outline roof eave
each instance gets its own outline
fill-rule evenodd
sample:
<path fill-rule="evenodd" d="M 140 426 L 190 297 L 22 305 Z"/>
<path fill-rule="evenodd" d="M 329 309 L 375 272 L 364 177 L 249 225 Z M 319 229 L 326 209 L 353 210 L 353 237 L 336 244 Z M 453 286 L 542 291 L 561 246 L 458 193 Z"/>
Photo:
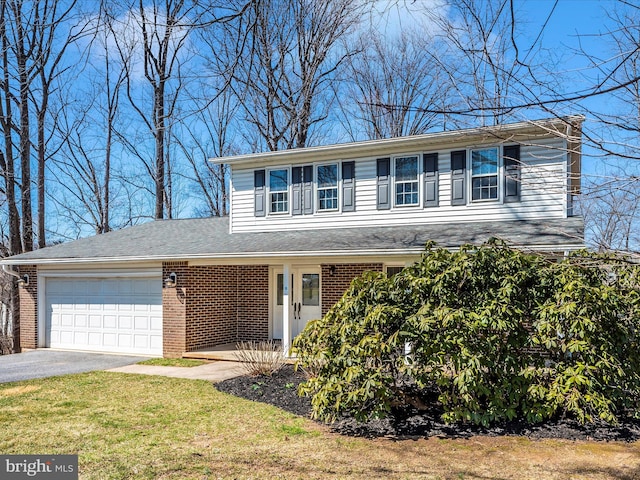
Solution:
<path fill-rule="evenodd" d="M 471 137 L 479 137 L 490 135 L 513 133 L 529 134 L 543 132 L 552 126 L 574 125 L 583 121 L 583 116 L 576 115 L 552 119 L 537 120 L 487 127 L 479 127 L 462 130 L 456 130 L 393 138 L 311 147 L 248 154 L 226 157 L 210 158 L 209 161 L 215 164 L 226 164 L 233 165 L 254 164 L 258 162 L 294 161 L 300 158 L 308 159 L 311 154 L 315 160 L 321 160 L 343 158 L 352 158 L 368 154 L 374 150 L 381 154 L 386 154 L 387 150 L 400 149 L 406 150 L 414 148 L 422 148 L 430 144 L 445 143 L 457 140 L 468 143 Z"/>
<path fill-rule="evenodd" d="M 424 247 L 413 247 L 415 248 L 391 249 L 330 250 L 320 251 L 294 251 L 272 252 L 251 252 L 204 254 L 190 254 L 166 256 L 145 256 L 141 257 L 127 256 L 71 258 L 17 259 L 6 259 L 0 261 L 0 265 L 43 265 L 100 264 L 124 262 L 140 262 L 153 263 L 169 261 L 208 260 L 254 259 L 267 258 L 271 259 L 279 257 L 288 258 L 323 257 L 353 257 L 383 255 L 388 256 L 418 255 L 424 251 Z M 554 244 L 524 245 L 510 244 L 514 248 L 542 252 L 559 252 L 570 251 L 584 248 L 583 244 Z M 457 250 L 459 246 L 443 247 L 452 250 Z"/>

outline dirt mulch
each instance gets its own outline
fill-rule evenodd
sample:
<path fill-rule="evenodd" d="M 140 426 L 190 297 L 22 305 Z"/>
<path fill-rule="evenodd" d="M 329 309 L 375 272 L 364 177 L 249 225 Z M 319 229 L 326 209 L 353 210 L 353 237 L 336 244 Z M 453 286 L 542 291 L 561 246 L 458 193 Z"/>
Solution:
<path fill-rule="evenodd" d="M 442 411 L 435 407 L 427 412 L 408 411 L 396 412 L 389 418 L 361 423 L 351 418 L 346 418 L 331 424 L 331 429 L 340 434 L 363 437 L 420 438 L 434 437 L 451 438 L 466 438 L 477 435 L 496 436 L 508 435 L 523 436 L 534 439 L 550 438 L 578 440 L 621 441 L 635 441 L 640 439 L 640 420 L 626 419 L 616 426 L 611 426 L 601 422 L 583 425 L 572 419 L 564 418 L 533 425 L 520 421 L 506 422 L 487 428 L 466 424 L 445 424 L 439 419 Z M 310 417 L 311 406 L 309 398 L 299 397 L 297 393 L 297 386 L 305 380 L 302 374 L 293 370 L 292 366 L 286 366 L 270 377 L 257 377 L 243 376 L 220 382 L 215 385 L 218 390 L 243 398 L 270 404 L 300 416 Z"/>

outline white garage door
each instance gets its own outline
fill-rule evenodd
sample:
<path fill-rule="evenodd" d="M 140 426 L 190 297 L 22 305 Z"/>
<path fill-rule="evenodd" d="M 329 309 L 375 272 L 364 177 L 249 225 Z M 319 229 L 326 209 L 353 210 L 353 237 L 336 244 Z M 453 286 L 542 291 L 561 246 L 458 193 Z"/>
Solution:
<path fill-rule="evenodd" d="M 47 311 L 46 342 L 47 347 L 105 352 L 162 355 L 162 284 L 160 278 L 47 278 L 45 290 Z"/>

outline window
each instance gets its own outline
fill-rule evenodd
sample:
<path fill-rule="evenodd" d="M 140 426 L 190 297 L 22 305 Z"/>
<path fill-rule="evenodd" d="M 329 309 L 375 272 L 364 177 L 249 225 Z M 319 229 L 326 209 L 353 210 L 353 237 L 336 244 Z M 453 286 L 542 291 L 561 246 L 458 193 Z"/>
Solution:
<path fill-rule="evenodd" d="M 418 188 L 418 156 L 408 156 L 395 158 L 395 206 L 418 205 L 419 201 Z"/>
<path fill-rule="evenodd" d="M 498 165 L 499 157 L 497 148 L 487 148 L 489 149 L 473 150 L 471 156 L 472 201 L 498 200 Z"/>
<path fill-rule="evenodd" d="M 332 164 L 330 165 L 321 165 L 317 167 L 317 185 L 318 211 L 337 210 L 338 208 L 338 164 Z"/>
<path fill-rule="evenodd" d="M 389 278 L 401 272 L 404 268 L 404 266 L 387 265 L 385 269 L 386 273 Z"/>
<path fill-rule="evenodd" d="M 270 213 L 287 213 L 289 208 L 288 205 L 288 169 L 281 169 L 279 170 L 271 170 L 269 173 L 270 208 Z"/>

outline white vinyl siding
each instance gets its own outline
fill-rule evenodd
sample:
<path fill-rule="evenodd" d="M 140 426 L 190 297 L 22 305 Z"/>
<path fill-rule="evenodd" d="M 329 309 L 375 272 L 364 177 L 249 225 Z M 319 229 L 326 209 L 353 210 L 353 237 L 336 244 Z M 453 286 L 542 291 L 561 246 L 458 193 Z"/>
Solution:
<path fill-rule="evenodd" d="M 297 217 L 281 216 L 254 217 L 253 168 L 234 169 L 232 185 L 232 232 L 296 230 L 302 228 L 351 228 L 361 226 L 386 226 L 412 224 L 469 222 L 503 220 L 562 218 L 567 217 L 567 156 L 564 139 L 537 140 L 521 146 L 521 196 L 518 202 L 504 204 L 500 201 L 482 202 L 470 202 L 463 206 L 451 206 L 451 188 L 450 151 L 465 148 L 461 146 L 441 150 L 430 148 L 429 152 L 438 153 L 438 206 L 430 208 L 410 208 L 395 206 L 388 210 L 378 210 L 376 202 L 376 159 L 381 156 L 374 153 L 369 157 L 355 159 L 355 210 L 349 212 L 319 213 Z M 495 143 L 486 147 L 496 147 Z"/>

